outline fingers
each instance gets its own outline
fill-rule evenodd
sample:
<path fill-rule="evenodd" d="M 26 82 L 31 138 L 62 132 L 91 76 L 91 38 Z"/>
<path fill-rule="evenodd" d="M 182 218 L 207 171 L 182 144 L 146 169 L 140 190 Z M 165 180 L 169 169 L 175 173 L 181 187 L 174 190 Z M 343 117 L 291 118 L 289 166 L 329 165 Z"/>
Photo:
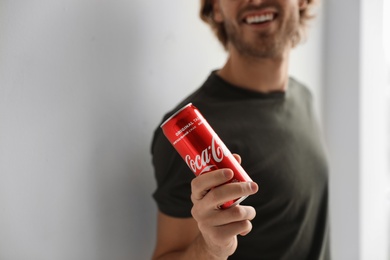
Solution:
<path fill-rule="evenodd" d="M 206 230 L 211 227 L 216 228 L 221 235 L 232 236 L 240 234 L 241 235 L 245 235 L 251 231 L 252 226 L 250 222 L 256 215 L 254 207 L 238 205 L 222 210 L 217 210 L 217 206 L 222 204 L 227 201 L 233 200 L 245 196 L 252 195 L 258 191 L 258 187 L 256 183 L 252 182 L 237 182 L 235 183 L 230 183 L 214 188 L 202 195 L 200 199 L 195 198 L 192 194 L 194 204 L 191 211 L 193 217 L 198 223 L 200 230 Z M 209 173 L 217 175 L 209 178 L 215 180 L 226 180 L 223 173 L 215 171 Z M 202 186 L 206 190 L 208 186 Z M 193 190 L 197 190 L 197 188 L 193 186 Z"/>
<path fill-rule="evenodd" d="M 220 205 L 224 204 L 225 202 L 237 199 L 246 196 L 252 195 L 258 191 L 258 187 L 256 183 L 252 182 L 238 182 L 230 183 L 222 185 L 230 180 L 233 176 L 233 172 L 229 169 L 222 169 L 220 170 L 212 171 L 206 174 L 201 175 L 193 179 L 191 185 L 192 190 L 191 199 L 194 204 L 198 201 L 202 200 L 202 207 L 208 208 L 212 208 L 216 209 Z"/>
<path fill-rule="evenodd" d="M 205 195 L 204 200 L 205 203 L 209 203 L 213 205 L 220 205 L 228 201 L 235 200 L 235 199 L 254 194 L 258 191 L 258 185 L 254 182 L 235 182 L 220 186 L 215 188 Z"/>
<path fill-rule="evenodd" d="M 256 212 L 254 208 L 249 206 L 243 206 L 239 205 L 225 210 L 215 211 L 208 216 L 199 216 L 193 211 L 194 218 L 200 220 L 198 223 L 199 228 L 202 232 L 206 233 L 211 236 L 212 240 L 218 241 L 222 241 L 225 237 L 232 237 L 238 235 L 244 236 L 250 232 L 252 228 L 251 220 L 253 220 L 256 215 Z"/>
<path fill-rule="evenodd" d="M 193 199 L 199 200 L 203 198 L 208 192 L 210 190 L 214 187 L 221 185 L 226 182 L 233 178 L 234 174 L 232 170 L 228 169 L 221 169 L 214 171 L 208 172 L 208 174 L 204 174 L 200 175 L 193 179 L 192 184 L 193 189 L 192 190 Z M 241 157 L 237 154 L 233 154 L 233 155 L 238 162 L 241 163 Z"/>
<path fill-rule="evenodd" d="M 196 220 L 200 220 L 204 225 L 213 227 L 227 225 L 225 224 L 246 220 L 251 220 L 255 217 L 256 213 L 253 207 L 237 205 L 223 210 L 218 209 L 218 206 L 228 201 L 237 199 L 244 196 L 248 196 L 257 192 L 258 188 L 257 184 L 253 182 L 243 183 L 229 183 L 210 190 L 201 200 L 193 199 L 194 204 L 192 208 L 192 215 Z"/>
<path fill-rule="evenodd" d="M 198 212 L 194 209 L 193 213 L 194 217 L 203 219 L 205 225 L 217 227 L 221 227 L 226 225 L 230 223 L 234 223 L 239 222 L 245 220 L 249 221 L 254 219 L 256 215 L 256 212 L 254 208 L 250 206 L 245 206 L 239 205 L 224 210 L 214 211 L 208 214 L 203 214 L 200 212 Z M 218 215 L 218 217 L 215 216 Z"/>
<path fill-rule="evenodd" d="M 218 209 L 220 205 L 224 204 L 226 202 L 254 194 L 258 191 L 258 185 L 253 182 L 233 182 L 235 183 L 230 183 L 220 186 L 216 187 L 212 189 L 207 192 L 203 193 L 203 197 L 201 197 L 202 203 L 202 207 L 209 208 Z"/>
<path fill-rule="evenodd" d="M 210 238 L 214 241 L 221 241 L 225 240 L 226 237 L 233 237 L 239 235 L 244 236 L 248 234 L 252 229 L 252 225 L 250 221 L 246 220 L 242 221 L 233 223 L 229 223 L 228 225 L 216 227 L 214 232 L 210 233 Z"/>
<path fill-rule="evenodd" d="M 224 255 L 221 253 L 230 252 L 229 255 L 234 251 L 237 245 L 237 235 L 244 236 L 250 232 L 252 228 L 251 220 L 256 216 L 256 212 L 254 208 L 250 206 L 237 205 L 222 210 L 217 207 L 227 202 L 231 201 L 254 194 L 258 191 L 258 185 L 253 182 L 229 182 L 233 177 L 233 171 L 229 169 L 219 169 L 198 176 L 192 180 L 191 187 L 192 191 L 191 198 L 193 205 L 191 212 L 192 216 L 197 221 L 199 229 L 205 242 L 215 255 Z M 234 155 L 237 161 L 241 164 L 241 159 L 238 155 Z"/>
<path fill-rule="evenodd" d="M 230 236 L 234 236 L 239 235 L 244 236 L 248 234 L 252 229 L 252 225 L 251 221 L 247 220 L 243 220 L 238 222 L 230 223 L 228 225 L 217 227 L 217 234 L 222 237 Z"/>
<path fill-rule="evenodd" d="M 213 188 L 223 184 L 233 178 L 233 171 L 229 169 L 219 169 L 221 170 L 212 171 L 205 174 L 200 175 L 193 179 L 191 184 L 192 188 L 192 193 L 191 197 L 194 203 L 194 200 L 200 200 Z"/>

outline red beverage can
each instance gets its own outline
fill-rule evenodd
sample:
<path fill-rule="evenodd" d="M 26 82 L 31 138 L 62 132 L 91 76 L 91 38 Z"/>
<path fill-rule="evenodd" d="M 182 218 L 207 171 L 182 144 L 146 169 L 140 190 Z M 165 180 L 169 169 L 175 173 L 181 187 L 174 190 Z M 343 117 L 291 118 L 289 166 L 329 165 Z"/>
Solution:
<path fill-rule="evenodd" d="M 180 109 L 160 125 L 164 134 L 173 146 L 196 176 L 214 170 L 224 168 L 230 168 L 234 173 L 234 177 L 227 183 L 234 182 L 251 182 L 252 180 L 209 124 L 196 107 L 191 102 Z M 227 202 L 220 206 L 223 209 L 228 208 L 237 204 L 244 200 L 246 196 Z"/>

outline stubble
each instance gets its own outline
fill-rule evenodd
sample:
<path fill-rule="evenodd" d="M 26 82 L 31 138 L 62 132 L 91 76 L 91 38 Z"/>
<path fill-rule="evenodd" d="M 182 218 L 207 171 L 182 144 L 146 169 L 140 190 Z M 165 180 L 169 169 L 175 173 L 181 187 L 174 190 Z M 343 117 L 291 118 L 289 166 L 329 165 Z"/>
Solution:
<path fill-rule="evenodd" d="M 296 38 L 299 32 L 299 16 L 291 13 L 289 14 L 283 14 L 280 8 L 278 6 L 279 14 L 278 29 L 274 32 L 258 32 L 255 36 L 248 40 L 243 37 L 241 28 L 242 24 L 237 27 L 235 23 L 225 20 L 225 28 L 228 38 L 228 40 L 241 55 L 254 58 L 277 58 L 281 57 L 288 46 L 293 46 Z"/>

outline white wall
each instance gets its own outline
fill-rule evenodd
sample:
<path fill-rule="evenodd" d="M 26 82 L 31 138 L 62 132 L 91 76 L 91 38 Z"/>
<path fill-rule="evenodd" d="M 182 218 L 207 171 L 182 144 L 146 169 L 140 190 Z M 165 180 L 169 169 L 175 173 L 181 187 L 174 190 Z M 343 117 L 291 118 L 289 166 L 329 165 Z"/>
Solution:
<path fill-rule="evenodd" d="M 58 1 L 42 0 L 20 1 L 2 0 L 0 4 L 0 241 L 0 260 L 67 260 L 148 259 L 154 246 L 154 237 L 156 207 L 150 196 L 155 186 L 149 149 L 153 129 L 157 126 L 164 112 L 202 83 L 211 70 L 222 65 L 226 55 L 210 31 L 198 18 L 198 1 L 142 1 L 64 0 Z M 307 43 L 296 50 L 291 61 L 292 74 L 310 86 L 316 94 L 321 92 L 321 24 L 318 20 Z"/>
<path fill-rule="evenodd" d="M 360 84 L 361 120 L 360 124 L 361 132 L 360 138 L 361 146 L 360 174 L 361 204 L 360 213 L 361 217 L 360 221 L 361 235 L 360 242 L 361 246 L 360 251 L 362 260 L 376 259 L 381 260 L 390 260 L 390 254 L 390 177 L 390 73 L 390 68 L 386 66 L 385 53 L 383 42 L 382 27 L 383 15 L 389 15 L 382 13 L 384 0 L 362 0 L 361 7 L 361 34 L 360 38 L 361 44 L 360 54 L 361 58 L 360 71 Z M 390 33 L 390 24 L 388 24 L 386 33 Z"/>
<path fill-rule="evenodd" d="M 389 135 L 390 101 L 386 84 L 386 74 L 381 34 L 382 30 L 382 0 L 330 0 L 325 2 L 325 17 L 326 23 L 324 33 L 326 57 L 325 61 L 323 97 L 324 122 L 331 163 L 330 189 L 331 213 L 331 241 L 334 259 L 347 260 L 388 260 L 390 256 L 389 205 L 387 192 L 390 185 L 389 176 Z"/>

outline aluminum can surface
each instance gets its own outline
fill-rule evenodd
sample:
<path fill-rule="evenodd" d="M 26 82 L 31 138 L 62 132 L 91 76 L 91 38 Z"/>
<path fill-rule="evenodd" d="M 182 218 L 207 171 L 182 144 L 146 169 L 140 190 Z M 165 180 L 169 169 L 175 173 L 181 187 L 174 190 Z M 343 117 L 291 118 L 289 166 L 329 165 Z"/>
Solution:
<path fill-rule="evenodd" d="M 230 168 L 234 173 L 234 177 L 228 182 L 245 182 L 252 181 L 251 179 L 226 146 L 218 136 L 197 108 L 191 102 L 180 109 L 160 125 L 164 134 L 192 171 L 197 176 L 213 170 L 224 168 Z M 224 208 L 228 208 L 241 202 L 247 197 L 245 196 L 225 203 L 219 207 Z"/>

